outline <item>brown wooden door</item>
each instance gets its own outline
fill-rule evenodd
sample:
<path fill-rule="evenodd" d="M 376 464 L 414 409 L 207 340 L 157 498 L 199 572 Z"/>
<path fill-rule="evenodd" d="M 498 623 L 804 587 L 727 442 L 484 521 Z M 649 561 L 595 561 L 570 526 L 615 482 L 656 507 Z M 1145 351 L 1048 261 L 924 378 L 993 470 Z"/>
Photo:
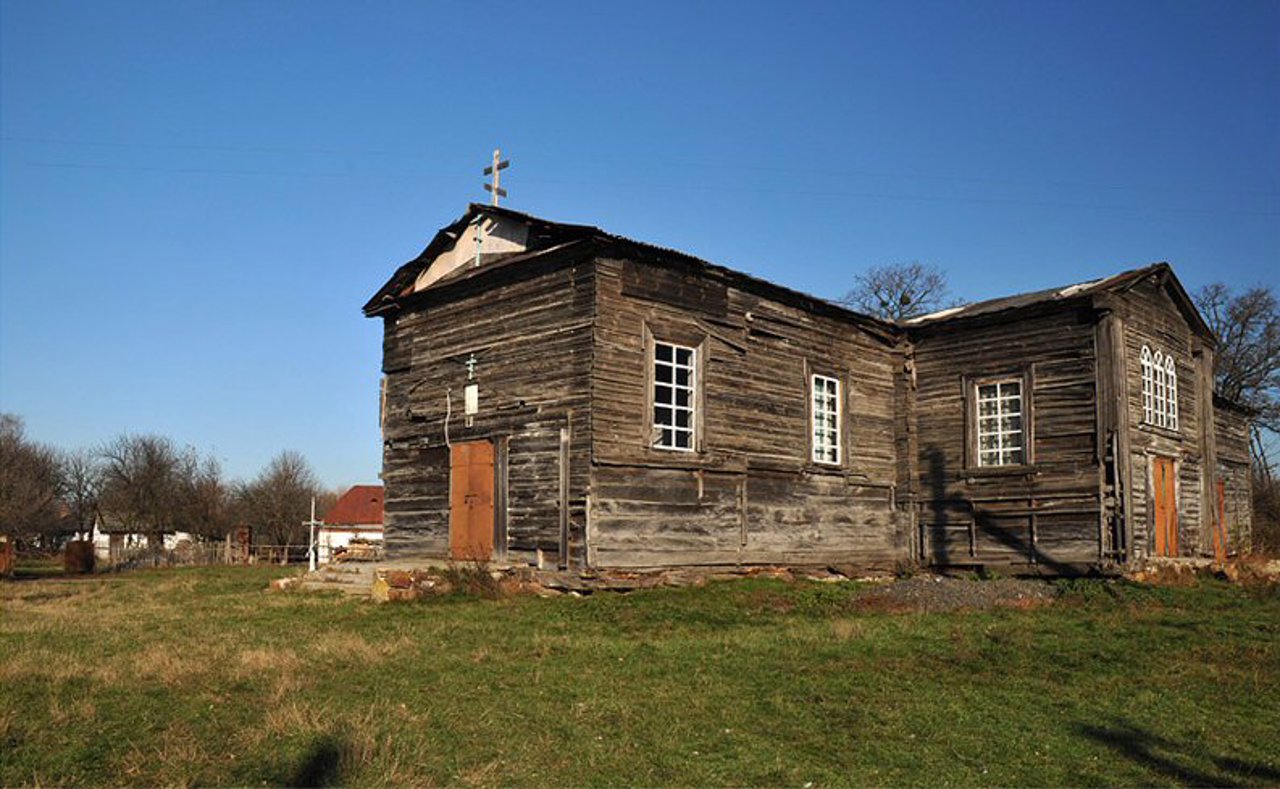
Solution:
<path fill-rule="evenodd" d="M 487 440 L 453 444 L 451 452 L 450 540 L 450 557 L 457 560 L 487 561 L 491 558 L 494 544 L 494 445 Z"/>
<path fill-rule="evenodd" d="M 1178 555 L 1178 518 L 1176 498 L 1176 487 L 1175 464 L 1172 458 L 1154 457 L 1153 462 L 1153 502 L 1155 541 L 1155 554 L 1159 556 L 1174 557 Z"/>
<path fill-rule="evenodd" d="M 1217 501 L 1215 525 L 1213 536 L 1213 545 L 1215 560 L 1220 563 L 1225 562 L 1227 557 L 1227 537 L 1225 503 L 1225 481 L 1219 479 L 1216 485 Z"/>

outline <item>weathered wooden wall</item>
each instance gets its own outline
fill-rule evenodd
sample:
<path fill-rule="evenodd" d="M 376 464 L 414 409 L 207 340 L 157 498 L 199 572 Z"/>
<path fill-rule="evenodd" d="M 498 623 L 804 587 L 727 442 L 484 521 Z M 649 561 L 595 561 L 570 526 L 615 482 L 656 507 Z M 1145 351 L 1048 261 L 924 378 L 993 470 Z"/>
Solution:
<path fill-rule="evenodd" d="M 1206 352 L 1203 341 L 1193 333 L 1185 318 L 1158 281 L 1148 280 L 1137 285 L 1117 302 L 1124 315 L 1127 392 L 1129 416 L 1130 486 L 1132 493 L 1131 529 L 1133 534 L 1132 559 L 1140 559 L 1151 554 L 1154 549 L 1150 507 L 1152 456 L 1174 457 L 1177 470 L 1177 495 L 1179 547 L 1183 556 L 1208 552 L 1208 532 L 1201 529 L 1201 514 L 1205 495 L 1202 463 L 1207 438 L 1202 434 L 1202 392 L 1206 383 L 1201 377 L 1199 356 Z M 1177 431 L 1143 423 L 1141 349 L 1143 345 L 1174 356 L 1178 377 L 1178 404 L 1179 426 Z"/>
<path fill-rule="evenodd" d="M 1251 456 L 1249 444 L 1249 417 L 1238 409 L 1228 406 L 1219 406 L 1214 409 L 1217 449 L 1217 478 L 1224 484 L 1225 500 L 1225 520 L 1229 551 L 1239 552 L 1250 548 L 1252 535 L 1252 497 Z"/>
<path fill-rule="evenodd" d="M 1097 442 L 1095 337 L 1096 313 L 1087 305 L 992 316 L 913 330 L 916 379 L 914 419 L 923 559 L 936 564 L 1035 565 L 1050 573 L 1100 561 L 1100 468 Z M 1032 427 L 1032 462 L 1024 467 L 979 468 L 968 447 L 966 391 L 974 378 L 1023 374 L 1029 382 L 1029 398 L 1024 392 L 1024 423 Z"/>
<path fill-rule="evenodd" d="M 1224 479 L 1235 545 L 1249 538 L 1247 416 L 1211 403 L 1212 350 L 1154 278 L 1131 289 L 894 330 L 769 284 L 647 247 L 600 240 L 466 274 L 401 299 L 402 307 L 384 317 L 386 542 L 390 556 L 445 556 L 449 545 L 449 454 L 445 436 L 446 392 L 452 389 L 449 440 L 492 439 L 499 448 L 499 557 L 528 558 L 537 550 L 580 566 L 621 567 L 782 563 L 833 563 L 886 568 L 912 558 L 939 565 L 1028 565 L 1050 573 L 1147 554 L 1149 459 L 1160 454 L 1177 459 L 1180 541 L 1185 553 L 1203 553 L 1210 542 L 1201 514 L 1216 512 L 1216 480 Z M 1031 459 L 1022 467 L 979 468 L 970 448 L 969 390 L 977 378 L 1021 376 Z M 656 340 L 698 348 L 697 451 L 686 453 L 652 448 L 651 344 Z M 1173 355 L 1179 367 L 1179 430 L 1142 424 L 1141 345 Z M 836 468 L 810 461 L 810 376 L 838 377 L 842 387 L 842 463 Z M 471 428 L 463 425 L 464 360 L 476 354 L 481 408 Z"/>
<path fill-rule="evenodd" d="M 591 327 L 595 305 L 593 277 L 589 261 L 534 261 L 516 270 L 488 272 L 460 282 L 440 284 L 411 298 L 406 309 L 385 319 L 383 368 L 386 376 L 383 478 L 386 488 L 385 525 L 389 556 L 446 556 L 449 536 L 449 457 L 444 430 L 446 411 L 450 410 L 449 439 L 454 442 L 484 439 L 507 440 L 506 543 L 495 548 L 527 554 L 539 548 L 556 559 L 560 536 L 561 429 L 569 428 L 569 509 L 571 550 L 580 551 L 589 473 Z M 471 428 L 464 425 L 462 392 L 468 378 L 464 362 L 472 352 L 476 357 L 481 406 Z M 451 388 L 452 408 L 447 407 L 446 392 Z"/>
<path fill-rule="evenodd" d="M 708 272 L 619 260 L 600 260 L 597 270 L 598 299 L 592 391 L 593 460 L 590 542 L 594 562 L 602 566 L 835 562 L 886 567 L 909 557 L 908 533 L 895 513 L 895 375 L 902 365 L 891 344 L 834 315 L 820 314 L 758 294 Z M 700 451 L 685 453 L 651 448 L 646 337 L 698 347 L 703 390 Z M 814 372 L 840 378 L 844 410 L 843 463 L 836 469 L 809 462 L 808 376 Z"/>

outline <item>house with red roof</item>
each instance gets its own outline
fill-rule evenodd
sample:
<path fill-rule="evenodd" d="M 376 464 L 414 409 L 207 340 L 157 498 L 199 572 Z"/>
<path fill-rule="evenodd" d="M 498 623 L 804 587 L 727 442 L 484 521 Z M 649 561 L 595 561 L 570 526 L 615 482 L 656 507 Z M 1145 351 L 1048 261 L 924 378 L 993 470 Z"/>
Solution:
<path fill-rule="evenodd" d="M 324 517 L 324 524 L 317 532 L 318 561 L 328 563 L 341 560 L 345 557 L 375 558 L 380 551 L 383 538 L 383 518 L 384 488 L 379 485 L 356 485 L 343 494 Z M 355 550 L 357 545 L 364 550 Z"/>

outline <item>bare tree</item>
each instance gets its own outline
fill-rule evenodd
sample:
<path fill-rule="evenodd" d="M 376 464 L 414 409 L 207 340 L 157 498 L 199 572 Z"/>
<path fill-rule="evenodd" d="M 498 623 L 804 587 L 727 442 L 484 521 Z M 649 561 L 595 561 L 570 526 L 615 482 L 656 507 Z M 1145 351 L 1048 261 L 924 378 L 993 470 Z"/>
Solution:
<path fill-rule="evenodd" d="M 1205 287 L 1196 294 L 1195 301 L 1205 319 L 1220 341 L 1215 357 L 1215 386 L 1219 393 L 1256 411 L 1250 442 L 1256 469 L 1270 480 L 1272 465 L 1267 450 L 1267 438 L 1280 434 L 1280 307 L 1270 287 L 1255 286 L 1237 294 L 1220 282 Z"/>
<path fill-rule="evenodd" d="M 220 464 L 211 456 L 199 461 L 194 458 L 181 469 L 180 480 L 182 507 L 179 521 L 184 530 L 200 537 L 221 538 L 229 532 L 232 526 L 232 514 L 231 489 L 223 478 Z"/>
<path fill-rule="evenodd" d="M 892 321 L 898 321 L 925 314 L 948 305 L 949 290 L 945 274 L 937 267 L 916 262 L 875 266 L 863 273 L 855 276 L 855 286 L 838 302 L 856 310 Z"/>
<path fill-rule="evenodd" d="M 147 534 L 152 545 L 159 545 L 163 532 L 176 530 L 181 519 L 183 475 L 193 463 L 193 451 L 180 449 L 167 437 L 152 435 L 124 435 L 117 437 L 98 451 L 103 464 L 100 503 L 104 517 L 128 531 Z"/>
<path fill-rule="evenodd" d="M 309 518 L 311 498 L 323 492 L 309 464 L 301 454 L 293 451 L 283 451 L 274 458 L 256 479 L 241 487 L 238 497 L 241 519 L 251 525 L 258 534 L 271 544 L 285 546 L 306 544 L 309 537 L 302 523 Z"/>
<path fill-rule="evenodd" d="M 0 414 L 0 531 L 19 539 L 31 539 L 41 536 L 47 536 L 62 529 L 59 496 L 61 480 L 57 454 L 52 448 L 27 439 L 22 418 L 11 414 Z"/>
<path fill-rule="evenodd" d="M 103 480 L 102 465 L 96 452 L 84 449 L 62 452 L 60 458 L 62 496 L 70 526 L 85 539 L 91 538 L 94 525 L 99 513 L 99 498 Z"/>
<path fill-rule="evenodd" d="M 317 516 L 322 519 L 327 515 L 346 491 L 348 487 L 339 487 L 321 490 L 316 497 Z"/>

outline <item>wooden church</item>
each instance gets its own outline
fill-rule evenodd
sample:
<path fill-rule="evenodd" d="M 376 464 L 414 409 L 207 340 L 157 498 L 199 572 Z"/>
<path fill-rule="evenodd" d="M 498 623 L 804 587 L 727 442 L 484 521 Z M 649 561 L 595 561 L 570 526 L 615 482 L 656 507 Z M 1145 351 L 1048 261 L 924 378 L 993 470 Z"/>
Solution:
<path fill-rule="evenodd" d="M 1169 266 L 1162 263 L 1071 286 L 978 303 L 895 324 L 669 249 L 581 225 L 552 222 L 501 207 L 474 204 L 381 286 L 363 309 L 384 323 L 382 417 L 387 555 L 541 563 L 569 568 L 644 568 L 697 565 L 998 566 L 1034 572 L 1067 573 L 1122 566 L 1152 556 L 1221 556 L 1245 546 L 1250 536 L 1248 413 L 1212 392 L 1215 339 Z"/>

